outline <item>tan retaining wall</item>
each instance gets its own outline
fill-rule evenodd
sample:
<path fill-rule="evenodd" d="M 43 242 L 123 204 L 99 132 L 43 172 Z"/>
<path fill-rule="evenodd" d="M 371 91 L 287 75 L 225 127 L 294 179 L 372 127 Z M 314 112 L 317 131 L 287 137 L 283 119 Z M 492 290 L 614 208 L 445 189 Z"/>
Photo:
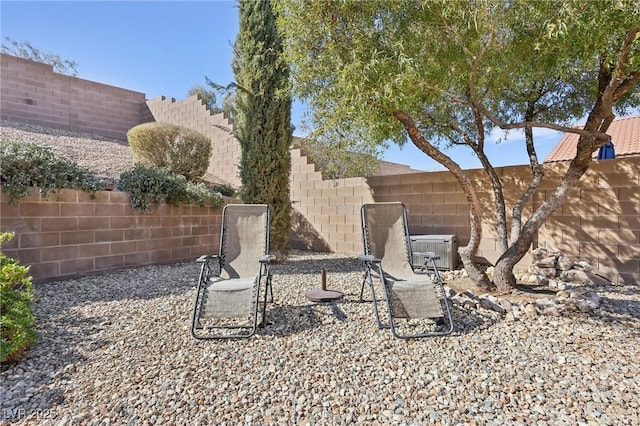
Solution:
<path fill-rule="evenodd" d="M 145 95 L 142 93 L 103 84 L 54 72 L 52 66 L 0 53 L 0 119 L 9 120 L 66 130 L 98 135 L 125 141 L 128 129 L 143 122 L 152 121 L 146 103 Z"/>
<path fill-rule="evenodd" d="M 191 205 L 176 207 L 163 204 L 146 215 L 130 208 L 128 194 L 121 192 L 98 191 L 94 200 L 86 193 L 74 190 L 62 190 L 58 198 L 52 194 L 42 200 L 38 193 L 22 199 L 18 204 L 7 204 L 7 194 L 2 194 L 0 201 L 0 231 L 5 232 L 16 232 L 14 239 L 2 248 L 7 256 L 19 259 L 23 265 L 31 265 L 31 275 L 37 280 L 65 277 L 115 269 L 168 262 L 195 260 L 200 254 L 218 252 L 221 221 L 221 209 Z"/>
<path fill-rule="evenodd" d="M 225 182 L 237 187 L 241 186 L 238 169 L 240 154 L 240 144 L 231 133 L 232 127 L 231 123 L 222 113 L 214 115 L 204 104 L 202 100 L 194 95 L 177 102 L 172 98 L 159 97 L 148 101 L 148 107 L 156 122 L 166 122 L 186 127 L 198 131 L 211 139 L 212 152 L 208 169 L 208 173 Z"/>
<path fill-rule="evenodd" d="M 559 250 L 578 259 L 588 261 L 609 279 L 619 283 L 640 284 L 640 157 L 596 161 L 571 192 L 563 205 L 539 231 L 538 239 L 533 247 L 543 247 Z M 373 198 L 377 201 L 402 201 L 408 207 L 410 234 L 457 234 L 460 245 L 467 244 L 469 237 L 468 204 L 459 186 L 451 174 L 447 172 L 436 172 L 393 176 L 369 177 L 367 182 L 373 192 Z M 499 255 L 495 238 L 495 209 L 488 181 L 481 170 L 470 170 L 469 175 L 477 189 L 483 205 L 483 238 L 481 242 L 479 255 L 495 263 Z M 530 179 L 527 166 L 497 168 L 498 174 L 502 177 L 507 197 L 507 212 L 509 217 L 514 202 Z M 525 213 L 524 218 L 530 216 L 532 204 L 536 209 L 551 193 L 569 164 L 545 164 L 546 178 Z M 527 255 L 519 264 L 520 269 L 526 268 L 532 261 Z"/>

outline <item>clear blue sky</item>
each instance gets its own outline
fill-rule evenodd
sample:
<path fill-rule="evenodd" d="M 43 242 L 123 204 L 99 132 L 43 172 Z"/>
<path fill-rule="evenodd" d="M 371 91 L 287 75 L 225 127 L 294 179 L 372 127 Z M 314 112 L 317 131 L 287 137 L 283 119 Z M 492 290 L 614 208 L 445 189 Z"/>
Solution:
<path fill-rule="evenodd" d="M 0 3 L 0 34 L 18 41 L 27 41 L 43 52 L 51 52 L 78 63 L 78 77 L 145 93 L 148 98 L 163 96 L 183 99 L 194 84 L 204 84 L 205 76 L 222 85 L 234 81 L 231 66 L 232 48 L 238 29 L 238 11 L 234 1 L 2 1 Z M 519 135 L 513 132 L 507 141 L 499 145 L 489 144 L 486 151 L 495 166 L 527 163 L 526 151 Z M 418 170 L 437 170 L 443 168 L 412 145 L 408 144 L 402 149 L 394 146 L 385 153 L 385 160 L 406 164 Z M 553 131 L 536 130 L 536 145 L 540 161 L 544 160 L 561 135 Z M 480 168 L 479 162 L 467 148 L 445 151 L 464 168 Z M 294 125 L 299 128 L 302 111 L 300 104 L 296 102 L 293 112 Z"/>

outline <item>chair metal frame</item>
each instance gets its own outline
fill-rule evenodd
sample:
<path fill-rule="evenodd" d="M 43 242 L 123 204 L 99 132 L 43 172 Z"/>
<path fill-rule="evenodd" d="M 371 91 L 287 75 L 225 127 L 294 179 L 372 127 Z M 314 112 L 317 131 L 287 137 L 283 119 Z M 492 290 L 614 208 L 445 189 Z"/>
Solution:
<path fill-rule="evenodd" d="M 191 334 L 194 338 L 202 340 L 219 339 L 248 338 L 255 334 L 258 327 L 264 326 L 268 296 L 270 296 L 269 302 L 273 302 L 272 275 L 270 264 L 274 257 L 268 254 L 269 246 L 269 232 L 271 213 L 268 205 L 258 204 L 229 204 L 223 207 L 219 254 L 203 255 L 196 260 L 201 265 L 192 317 Z M 251 304 L 251 322 L 244 325 L 209 325 L 203 326 L 200 321 L 204 307 L 205 294 L 209 285 L 216 285 L 208 281 L 212 277 L 220 277 L 225 263 L 225 255 L 227 251 L 227 232 L 229 232 L 227 221 L 228 209 L 241 209 L 246 207 L 263 207 L 266 218 L 264 237 L 262 242 L 264 249 L 263 257 L 258 260 L 259 264 L 258 274 L 255 279 Z M 263 278 L 265 282 L 261 320 L 258 324 L 258 308 Z M 231 333 L 216 333 L 215 330 L 231 330 Z M 234 279 L 230 278 L 223 281 L 230 282 Z M 255 243 L 261 243 L 258 238 Z"/>
<path fill-rule="evenodd" d="M 399 202 L 387 203 L 370 203 L 361 205 L 361 220 L 364 255 L 357 257 L 366 265 L 360 293 L 360 302 L 364 301 L 364 289 L 366 284 L 370 286 L 376 321 L 379 329 L 390 329 L 395 337 L 406 339 L 446 335 L 450 334 L 454 328 L 450 306 L 445 293 L 442 279 L 435 262 L 440 256 L 432 252 L 416 253 L 425 257 L 425 264 L 421 266 L 420 272 L 416 274 L 412 260 L 412 251 L 410 243 L 407 216 L 407 210 L 404 204 Z M 397 205 L 402 208 L 402 216 L 404 248 L 406 259 L 417 279 L 428 277 L 433 283 L 434 292 L 433 297 L 437 297 L 441 303 L 443 315 L 442 319 L 447 325 L 441 331 L 412 334 L 403 334 L 398 331 L 396 320 L 393 315 L 392 296 L 385 275 L 383 264 L 383 258 L 379 258 L 372 254 L 370 244 L 370 235 L 376 229 L 371 229 L 366 219 L 365 210 L 377 206 L 388 206 Z M 379 299 L 376 294 L 373 280 L 378 278 L 384 289 L 384 296 L 387 306 L 389 321 L 387 325 L 382 322 L 378 306 Z"/>

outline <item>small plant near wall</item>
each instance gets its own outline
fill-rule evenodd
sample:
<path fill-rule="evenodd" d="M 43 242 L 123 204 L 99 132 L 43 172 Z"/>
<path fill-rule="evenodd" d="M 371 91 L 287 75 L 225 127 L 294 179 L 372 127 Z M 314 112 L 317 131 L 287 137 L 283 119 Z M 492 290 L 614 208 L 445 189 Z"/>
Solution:
<path fill-rule="evenodd" d="M 0 238 L 0 332 L 1 336 L 0 347 L 0 359 L 1 363 L 18 361 L 23 355 L 25 350 L 36 342 L 38 335 L 35 328 L 35 317 L 32 310 L 32 304 L 34 297 L 31 278 L 28 274 L 28 268 L 20 265 L 16 259 L 5 256 L 1 249 L 3 242 L 12 240 L 14 233 L 1 233 Z"/>
<path fill-rule="evenodd" d="M 196 184 L 188 181 L 184 176 L 172 173 L 165 169 L 153 166 L 148 166 L 137 163 L 133 170 L 122 173 L 119 180 L 117 188 L 129 195 L 131 205 L 134 209 L 147 212 L 151 211 L 152 205 L 164 202 L 169 204 L 192 203 L 202 206 L 209 205 L 216 207 L 221 207 L 223 203 L 222 195 L 218 192 L 213 192 L 201 183 Z"/>
<path fill-rule="evenodd" d="M 41 194 L 45 196 L 51 191 L 56 191 L 63 188 L 84 190 L 94 196 L 95 192 L 106 188 L 106 182 L 96 178 L 86 169 L 69 160 L 58 155 L 49 148 L 29 143 L 6 141 L 0 141 L 0 183 L 2 187 L 2 191 L 9 194 L 9 202 L 14 203 L 23 197 L 30 195 L 33 187 L 38 187 Z"/>
<path fill-rule="evenodd" d="M 138 125 L 130 129 L 127 133 L 127 138 L 134 155 L 139 162 L 166 169 L 175 174 L 183 175 L 189 181 L 198 181 L 205 173 L 209 164 L 211 153 L 211 142 L 209 138 L 196 131 L 169 123 L 157 122 L 151 122 Z"/>
<path fill-rule="evenodd" d="M 233 197 L 237 195 L 238 191 L 231 186 L 227 184 L 213 184 L 209 186 L 209 190 L 213 192 L 217 192 L 224 196 Z"/>

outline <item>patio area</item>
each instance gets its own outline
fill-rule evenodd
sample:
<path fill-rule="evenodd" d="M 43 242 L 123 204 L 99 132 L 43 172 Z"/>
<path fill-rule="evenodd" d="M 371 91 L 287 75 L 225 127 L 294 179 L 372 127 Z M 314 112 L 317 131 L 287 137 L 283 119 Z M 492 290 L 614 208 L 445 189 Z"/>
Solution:
<path fill-rule="evenodd" d="M 640 287 L 611 286 L 597 289 L 603 303 L 598 311 L 558 317 L 540 316 L 532 320 L 509 320 L 492 310 L 452 307 L 456 330 L 448 337 L 406 341 L 394 338 L 388 330 L 377 330 L 371 303 L 358 303 L 363 268 L 353 256 L 297 252 L 284 264 L 275 266 L 273 284 L 275 303 L 267 306 L 267 325 L 249 340 L 199 341 L 192 338 L 189 331 L 199 266 L 194 262 L 165 266 L 151 266 L 34 286 L 39 297 L 34 306 L 42 338 L 20 363 L 1 368 L 0 424 L 242 424 L 386 424 L 409 425 L 434 424 L 563 424 L 632 425 L 640 423 L 640 382 L 638 364 L 640 357 Z M 327 269 L 327 287 L 345 293 L 341 301 L 319 305 L 304 298 L 307 290 L 320 286 L 321 268 Z"/>

